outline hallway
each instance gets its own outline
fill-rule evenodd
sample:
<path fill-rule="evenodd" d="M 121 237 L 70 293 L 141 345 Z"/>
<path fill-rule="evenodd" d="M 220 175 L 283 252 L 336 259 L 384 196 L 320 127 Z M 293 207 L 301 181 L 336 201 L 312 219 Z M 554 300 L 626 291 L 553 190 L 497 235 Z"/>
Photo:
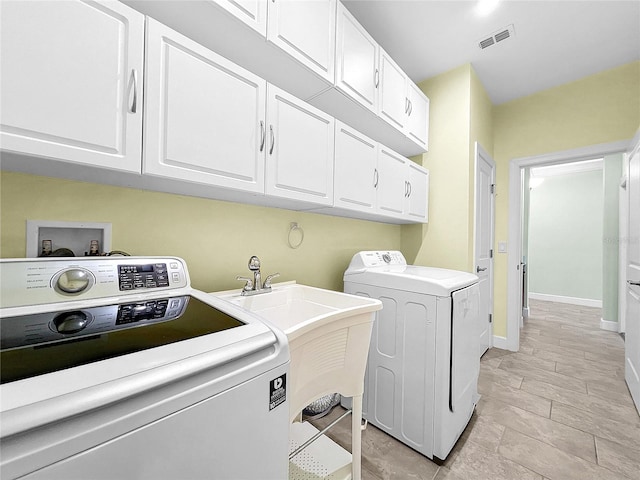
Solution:
<path fill-rule="evenodd" d="M 479 384 L 480 401 L 469 425 L 443 465 L 434 463 L 372 426 L 363 431 L 363 480 L 544 480 L 579 480 L 636 479 L 640 470 L 640 418 L 634 407 L 624 380 L 624 342 L 618 334 L 599 329 L 601 309 L 531 300 L 531 315 L 521 333 L 520 353 L 491 349 L 482 357 Z M 349 420 L 344 420 L 329 431 L 329 436 L 348 449 L 350 444 Z M 312 422 L 320 428 L 342 413 L 339 406 L 329 416 Z"/>

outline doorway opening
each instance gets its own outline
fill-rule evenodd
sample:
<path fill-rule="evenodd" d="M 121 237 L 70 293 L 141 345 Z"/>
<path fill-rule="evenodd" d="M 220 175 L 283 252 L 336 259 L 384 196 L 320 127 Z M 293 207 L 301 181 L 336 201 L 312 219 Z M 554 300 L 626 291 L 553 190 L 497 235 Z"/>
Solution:
<path fill-rule="evenodd" d="M 507 294 L 507 333 L 506 342 L 508 350 L 519 351 L 519 334 L 523 319 L 523 288 L 525 280 L 523 276 L 523 265 L 526 259 L 523 255 L 523 238 L 525 233 L 523 229 L 525 176 L 526 169 L 555 166 L 562 164 L 573 164 L 624 152 L 628 145 L 628 141 L 620 141 L 538 156 L 515 159 L 510 162 L 509 171 L 509 203 L 508 236 L 511 247 L 508 251 Z"/>

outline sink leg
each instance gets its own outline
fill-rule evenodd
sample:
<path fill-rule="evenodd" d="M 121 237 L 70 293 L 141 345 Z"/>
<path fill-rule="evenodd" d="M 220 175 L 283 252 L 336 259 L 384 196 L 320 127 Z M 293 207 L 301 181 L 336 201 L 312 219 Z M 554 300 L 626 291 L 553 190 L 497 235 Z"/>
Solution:
<path fill-rule="evenodd" d="M 352 480 L 361 480 L 361 435 L 362 403 L 363 397 L 360 395 L 352 397 L 353 404 L 352 405 L 352 475 Z"/>

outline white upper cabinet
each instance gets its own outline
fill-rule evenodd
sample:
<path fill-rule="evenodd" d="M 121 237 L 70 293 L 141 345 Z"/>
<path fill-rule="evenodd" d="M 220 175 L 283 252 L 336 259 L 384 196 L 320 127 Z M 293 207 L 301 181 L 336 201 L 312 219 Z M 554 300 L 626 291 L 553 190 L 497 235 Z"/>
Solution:
<path fill-rule="evenodd" d="M 407 166 L 411 161 L 390 149 L 381 145 L 379 149 L 378 160 L 377 199 L 378 208 L 381 213 L 397 217 L 402 217 L 404 213 L 407 188 Z"/>
<path fill-rule="evenodd" d="M 428 219 L 429 174 L 429 171 L 421 166 L 413 162 L 408 162 L 405 198 L 404 217 L 409 220 L 422 223 L 426 223 Z"/>
<path fill-rule="evenodd" d="M 267 153 L 266 164 L 266 193 L 271 196 L 313 203 L 319 205 L 332 205 L 333 199 L 334 118 L 276 87 L 268 85 L 268 125 L 265 149 Z"/>
<path fill-rule="evenodd" d="M 223 8 L 266 38 L 267 32 L 267 0 L 217 0 L 217 4 Z"/>
<path fill-rule="evenodd" d="M 377 162 L 378 148 L 377 143 L 354 129 L 341 122 L 336 121 L 334 189 L 334 207 L 340 207 L 363 212 L 376 213 L 376 188 L 378 179 Z"/>
<path fill-rule="evenodd" d="M 408 78 L 404 72 L 391 58 L 384 50 L 380 49 L 380 71 L 381 81 L 379 97 L 379 116 L 396 128 L 425 150 L 428 150 L 428 132 L 429 100 L 419 88 Z"/>
<path fill-rule="evenodd" d="M 378 44 L 358 22 L 342 3 L 339 3 L 337 13 L 336 42 L 336 88 L 344 93 L 371 111 L 377 114 L 378 88 L 380 80 L 378 66 Z"/>
<path fill-rule="evenodd" d="M 336 0 L 271 0 L 268 4 L 268 18 L 267 39 L 282 49 L 329 82 L 334 83 Z"/>
<path fill-rule="evenodd" d="M 147 95 L 145 107 L 145 146 L 143 173 L 196 183 L 220 186 L 258 193 L 264 193 L 264 157 L 266 137 L 265 114 L 266 82 L 260 78 L 150 18 L 147 25 Z"/>
<path fill-rule="evenodd" d="M 379 114 L 382 118 L 401 131 L 405 130 L 407 125 L 409 104 L 407 93 L 408 78 L 401 68 L 397 65 L 385 51 L 380 48 L 380 70 L 381 84 L 379 102 Z"/>
<path fill-rule="evenodd" d="M 429 109 L 430 103 L 429 98 L 410 80 L 407 84 L 408 116 L 406 131 L 407 136 L 428 151 L 429 114 Z"/>
<path fill-rule="evenodd" d="M 140 172 L 142 140 L 144 16 L 117 1 L 102 5 L 92 2 L 58 2 L 2 1 L 0 5 L 1 110 L 0 142 L 3 150 L 39 157 L 46 157 L 121 171 Z"/>

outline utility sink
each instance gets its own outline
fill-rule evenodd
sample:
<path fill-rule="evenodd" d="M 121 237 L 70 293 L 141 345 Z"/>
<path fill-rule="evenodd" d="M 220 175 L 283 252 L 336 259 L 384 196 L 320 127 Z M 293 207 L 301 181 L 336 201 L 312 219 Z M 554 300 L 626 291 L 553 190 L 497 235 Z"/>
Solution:
<path fill-rule="evenodd" d="M 213 295 L 230 302 L 263 318 L 286 334 L 290 342 L 302 335 L 325 325 L 358 315 L 376 311 L 382 308 L 381 302 L 375 299 L 367 298 L 299 284 L 292 282 L 283 282 L 273 285 L 271 292 L 250 296 L 242 296 L 239 290 L 212 293 Z"/>
<path fill-rule="evenodd" d="M 261 318 L 268 324 L 284 332 L 288 340 L 291 358 L 287 389 L 292 436 L 300 424 L 293 421 L 301 419 L 301 413 L 304 408 L 318 398 L 336 392 L 343 396 L 352 398 L 352 414 L 351 475 L 343 478 L 361 479 L 361 425 L 364 382 L 371 333 L 376 311 L 382 309 L 382 304 L 379 300 L 302 285 L 290 281 L 272 285 L 271 292 L 250 296 L 242 296 L 239 290 L 213 293 L 217 297 L 249 311 Z M 311 474 L 299 478 L 322 478 Z M 321 465 L 335 464 L 335 459 Z"/>

